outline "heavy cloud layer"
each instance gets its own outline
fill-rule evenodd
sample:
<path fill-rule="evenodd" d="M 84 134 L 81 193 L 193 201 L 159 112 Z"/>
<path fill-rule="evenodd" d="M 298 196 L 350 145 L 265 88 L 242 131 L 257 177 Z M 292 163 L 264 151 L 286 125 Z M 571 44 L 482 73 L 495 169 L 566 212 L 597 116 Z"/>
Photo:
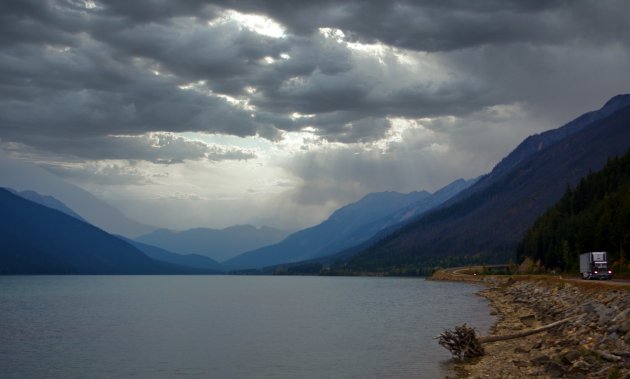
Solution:
<path fill-rule="evenodd" d="M 291 1 L 33 0 L 11 0 L 0 2 L 0 147 L 40 163 L 52 154 L 56 159 L 46 165 L 55 172 L 88 181 L 90 169 L 100 180 L 109 172 L 115 185 L 118 172 L 93 168 L 132 166 L 142 163 L 171 165 L 172 170 L 189 162 L 209 163 L 255 161 L 275 173 L 284 170 L 283 182 L 292 182 L 289 198 L 305 207 L 324 200 L 331 208 L 373 190 L 436 189 L 459 176 L 473 177 L 486 171 L 525 136 L 554 127 L 630 88 L 630 4 L 623 0 L 591 1 L 325 1 L 311 2 Z M 203 140 L 212 137 L 229 136 L 243 138 L 223 145 Z M 249 148 L 248 139 L 266 140 L 265 148 Z M 123 177 L 131 184 L 135 169 L 128 169 Z M 148 183 L 138 173 L 137 185 Z"/>

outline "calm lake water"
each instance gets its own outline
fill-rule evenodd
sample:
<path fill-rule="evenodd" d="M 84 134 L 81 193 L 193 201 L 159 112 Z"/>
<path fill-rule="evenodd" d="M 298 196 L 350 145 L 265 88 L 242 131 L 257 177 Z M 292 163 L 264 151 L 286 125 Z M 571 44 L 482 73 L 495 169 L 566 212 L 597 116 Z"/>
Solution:
<path fill-rule="evenodd" d="M 162 378 L 438 378 L 446 376 L 450 354 L 432 339 L 443 330 L 466 322 L 485 334 L 493 321 L 486 301 L 473 294 L 480 289 L 473 285 L 398 278 L 196 276 L 0 276 L 0 378 L 113 378 L 117 377 Z"/>

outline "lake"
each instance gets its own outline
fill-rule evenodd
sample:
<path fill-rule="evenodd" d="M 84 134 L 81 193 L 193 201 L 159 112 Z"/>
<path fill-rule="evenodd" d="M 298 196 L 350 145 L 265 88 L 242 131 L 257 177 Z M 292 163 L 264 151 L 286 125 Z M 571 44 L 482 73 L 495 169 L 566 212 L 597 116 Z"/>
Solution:
<path fill-rule="evenodd" d="M 439 378 L 448 374 L 450 354 L 432 338 L 445 329 L 466 322 L 485 334 L 493 322 L 487 302 L 474 294 L 480 287 L 468 284 L 430 281 L 414 278 L 226 276 L 0 276 L 0 377 L 7 378 L 294 378 Z"/>

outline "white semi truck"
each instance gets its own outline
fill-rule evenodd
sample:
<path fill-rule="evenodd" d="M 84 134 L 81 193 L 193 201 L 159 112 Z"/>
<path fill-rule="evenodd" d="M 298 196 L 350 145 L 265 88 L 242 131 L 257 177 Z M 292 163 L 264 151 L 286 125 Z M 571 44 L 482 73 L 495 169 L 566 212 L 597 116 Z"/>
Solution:
<path fill-rule="evenodd" d="M 580 255 L 580 272 L 583 279 L 606 279 L 608 280 L 612 279 L 612 272 L 608 267 L 607 252 L 589 252 Z"/>

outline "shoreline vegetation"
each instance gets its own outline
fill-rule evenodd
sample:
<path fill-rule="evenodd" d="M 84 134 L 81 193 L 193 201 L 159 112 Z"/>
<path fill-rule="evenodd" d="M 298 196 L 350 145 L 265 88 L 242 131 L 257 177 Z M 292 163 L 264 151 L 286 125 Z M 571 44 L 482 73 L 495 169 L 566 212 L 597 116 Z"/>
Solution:
<path fill-rule="evenodd" d="M 491 314 L 498 318 L 489 335 L 504 335 L 536 328 L 567 318 L 575 319 L 547 331 L 520 338 L 482 344 L 486 354 L 479 358 L 464 360 L 454 360 L 455 378 L 610 378 L 630 378 L 630 284 L 624 283 L 583 281 L 547 275 L 481 275 L 476 268 L 439 270 L 428 279 L 478 283 L 486 287 L 478 293 L 490 302 Z"/>

